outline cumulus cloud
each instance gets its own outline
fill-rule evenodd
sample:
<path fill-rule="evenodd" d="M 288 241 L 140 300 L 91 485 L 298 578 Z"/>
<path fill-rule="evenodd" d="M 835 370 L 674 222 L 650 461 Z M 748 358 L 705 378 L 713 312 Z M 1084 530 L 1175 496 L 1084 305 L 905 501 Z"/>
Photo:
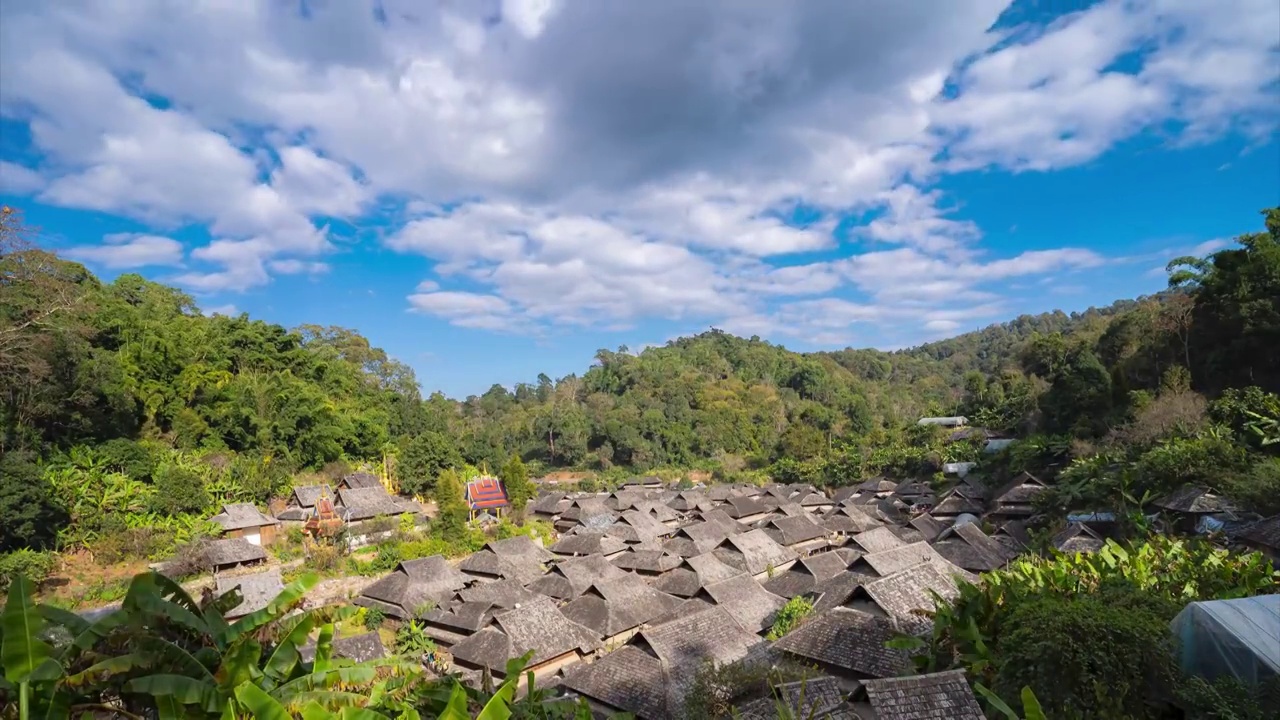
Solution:
<path fill-rule="evenodd" d="M 128 269 L 152 266 L 174 266 L 182 264 L 184 249 L 181 243 L 170 238 L 152 235 L 124 233 L 107 235 L 103 239 L 103 244 L 94 246 L 77 246 L 61 251 L 66 257 L 102 266 L 109 269 Z"/>
<path fill-rule="evenodd" d="M 1010 280 L 1098 267 L 1107 260 L 1085 249 L 1054 248 L 994 258 L 958 201 L 936 189 L 944 175 L 981 168 L 1041 172 L 1091 161 L 1139 132 L 1158 129 L 1174 142 L 1198 142 L 1230 131 L 1263 138 L 1277 126 L 1275 71 L 1280 8 L 1266 0 L 1106 0 L 1036 25 L 996 26 L 1008 0 L 955 0 L 943 14 L 927 4 L 884 0 L 789 3 L 663 0 L 629 3 L 504 0 L 425 6 L 412 0 L 312 3 L 305 14 L 289 3 L 218 3 L 201 7 L 150 0 L 35 2 L 6 2 L 0 12 L 0 114 L 28 125 L 41 170 L 0 164 L 0 182 L 53 204 L 124 215 L 153 225 L 157 236 L 188 223 L 205 226 L 212 240 L 190 250 L 185 271 L 167 278 L 197 291 L 247 291 L 279 275 L 328 272 L 329 218 L 351 222 L 393 206 L 382 242 L 393 251 L 424 258 L 433 275 L 406 295 L 410 310 L 470 327 L 513 332 L 553 326 L 621 327 L 648 318 L 714 322 L 727 329 L 835 344 L 871 323 L 932 336 L 1003 313 Z"/>

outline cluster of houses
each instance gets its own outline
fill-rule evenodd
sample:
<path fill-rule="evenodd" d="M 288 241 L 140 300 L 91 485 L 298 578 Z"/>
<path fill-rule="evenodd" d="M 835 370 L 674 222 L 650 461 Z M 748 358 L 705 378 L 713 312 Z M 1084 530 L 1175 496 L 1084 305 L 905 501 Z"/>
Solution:
<path fill-rule="evenodd" d="M 643 720 L 681 717 L 698 670 L 707 661 L 775 666 L 791 663 L 817 669 L 815 676 L 738 707 L 741 717 L 777 717 L 776 702 L 789 703 L 796 716 L 880 720 L 931 718 L 976 720 L 984 715 L 960 671 L 914 675 L 907 652 L 886 646 L 895 635 L 928 633 L 935 595 L 947 600 L 959 594 L 958 581 L 1001 567 L 1029 547 L 1027 524 L 1045 484 L 1025 472 L 992 492 L 966 475 L 939 489 L 927 481 L 873 479 L 826 494 L 808 485 L 721 485 L 678 491 L 654 479 L 638 480 L 610 493 L 543 492 L 527 511 L 553 524 L 562 535 L 548 547 L 526 535 L 495 541 L 458 563 L 436 556 L 406 561 L 364 588 L 354 603 L 379 610 L 390 625 L 416 620 L 451 658 L 454 670 L 476 683 L 487 673 L 501 679 L 509 661 L 531 652 L 529 666 L 540 685 L 583 698 L 602 716 L 625 711 Z M 275 517 L 229 508 L 219 518 L 233 539 L 258 548 L 269 541 L 268 521 L 305 516 L 290 510 L 317 506 L 326 490 L 298 489 L 290 508 Z M 1208 489 L 1187 487 L 1155 503 L 1158 508 L 1191 528 L 1223 513 L 1223 505 Z M 1099 549 L 1116 523 L 1113 515 L 1075 515 L 1051 543 L 1064 552 L 1090 552 Z M 352 486 L 345 478 L 333 495 L 347 517 L 368 517 L 360 507 L 411 509 L 380 488 Z M 796 596 L 808 599 L 815 609 L 805 623 L 773 642 L 765 640 L 779 609 Z M 1274 556 L 1280 541 L 1279 516 L 1243 527 L 1238 539 Z M 375 635 L 348 638 L 350 657 L 363 658 L 383 651 Z M 271 596 L 252 585 L 240 612 Z M 476 493 L 479 503 L 505 497 L 499 484 Z M 279 589 L 279 577 L 265 572 L 262 587 Z M 225 583 L 254 583 L 249 575 Z M 473 507 L 473 511 L 490 512 L 500 506 Z"/>

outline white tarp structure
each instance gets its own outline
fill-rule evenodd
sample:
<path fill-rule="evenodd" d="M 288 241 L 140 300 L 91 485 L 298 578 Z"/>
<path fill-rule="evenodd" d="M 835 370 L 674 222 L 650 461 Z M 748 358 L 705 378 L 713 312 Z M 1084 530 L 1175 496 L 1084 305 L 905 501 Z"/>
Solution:
<path fill-rule="evenodd" d="M 1181 667 L 1185 672 L 1211 680 L 1224 676 L 1235 677 L 1247 685 L 1252 686 L 1280 674 L 1280 594 L 1246 598 L 1191 603 L 1174 618 L 1170 627 L 1180 643 Z"/>

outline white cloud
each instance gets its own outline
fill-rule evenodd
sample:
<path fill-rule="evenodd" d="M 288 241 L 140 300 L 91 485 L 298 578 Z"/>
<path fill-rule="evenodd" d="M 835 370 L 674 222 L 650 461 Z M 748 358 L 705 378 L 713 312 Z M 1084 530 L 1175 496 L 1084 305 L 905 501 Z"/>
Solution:
<path fill-rule="evenodd" d="M 203 309 L 203 315 L 211 317 L 217 315 L 221 315 L 230 317 L 237 316 L 239 312 L 238 308 L 232 304 L 227 304 Z"/>
<path fill-rule="evenodd" d="M 0 160 L 0 193 L 7 193 L 23 195 L 37 191 L 43 187 L 45 182 L 43 178 L 37 171 L 22 165 L 6 161 Z"/>
<path fill-rule="evenodd" d="M 648 318 L 694 320 L 827 344 L 852 337 L 850 328 L 869 324 L 929 336 L 1001 313 L 1010 281 L 1098 267 L 1105 259 L 1084 249 L 1056 248 L 994 258 L 961 201 L 936 189 L 945 174 L 979 167 L 1036 172 L 1092 161 L 1125 139 L 1155 128 L 1177 142 L 1197 142 L 1232 130 L 1263 138 L 1276 127 L 1275 63 L 1280 9 L 1270 0 L 1105 0 L 1044 26 L 991 31 L 1008 0 L 955 0 L 943 14 L 927 3 L 744 3 L 734 0 L 609 3 L 518 0 L 430 7 L 407 1 L 311 3 L 305 17 L 290 3 L 175 4 L 152 0 L 60 3 L 6 3 L 0 13 L 0 114 L 28 124 L 41 170 L 0 164 L 0 184 L 24 188 L 50 203 L 123 215 L 151 224 L 157 237 L 182 225 L 206 226 L 212 240 L 188 253 L 191 266 L 168 278 L 196 291 L 240 291 L 267 284 L 274 275 L 325 272 L 333 243 L 323 219 L 358 220 L 397 206 L 371 223 L 391 250 L 428 259 L 433 272 L 407 299 L 412 310 L 473 327 L 522 332 L 552 326 L 621 328 Z M 844 217 L 869 218 L 855 227 L 836 229 Z"/>
<path fill-rule="evenodd" d="M 184 248 L 181 243 L 170 238 L 151 235 L 123 233 L 106 235 L 103 239 L 105 244 L 93 246 L 76 246 L 61 252 L 68 257 L 87 262 L 111 269 L 128 269 L 152 266 L 176 266 L 182 264 Z"/>
<path fill-rule="evenodd" d="M 1204 256 L 1225 248 L 1232 243 L 1224 239 L 1211 239 L 1198 244 L 1190 250 L 1190 254 L 1196 256 Z"/>

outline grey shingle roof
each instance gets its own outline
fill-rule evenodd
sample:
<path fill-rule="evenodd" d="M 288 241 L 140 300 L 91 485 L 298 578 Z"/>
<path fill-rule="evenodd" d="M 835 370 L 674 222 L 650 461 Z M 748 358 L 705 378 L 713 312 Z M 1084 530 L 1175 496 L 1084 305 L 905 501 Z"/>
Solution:
<path fill-rule="evenodd" d="M 808 515 L 804 514 L 799 516 L 776 518 L 769 521 L 766 529 L 771 528 L 776 531 L 777 535 L 771 534 L 781 545 L 790 546 L 827 536 L 827 531 Z"/>
<path fill-rule="evenodd" d="M 340 487 L 356 489 L 373 488 L 379 488 L 383 487 L 379 478 L 375 475 L 365 472 L 357 472 L 343 476 L 339 482 Z"/>
<path fill-rule="evenodd" d="M 227 618 L 237 618 L 263 608 L 283 590 L 284 585 L 278 567 L 258 573 L 238 576 L 221 576 L 215 579 L 215 592 L 220 595 L 238 586 L 243 597 L 243 602 L 226 613 Z"/>
<path fill-rule="evenodd" d="M 553 559 L 553 554 L 531 537 L 523 534 L 508 538 L 489 542 L 484 546 L 503 558 L 528 562 L 544 563 Z"/>
<path fill-rule="evenodd" d="M 1201 486 L 1193 485 L 1185 485 L 1177 490 L 1153 501 L 1153 505 L 1165 511 L 1193 514 L 1209 514 L 1223 511 L 1224 505 L 1221 499 L 1210 490 Z"/>
<path fill-rule="evenodd" d="M 1082 523 L 1072 523 L 1052 538 L 1051 543 L 1059 551 L 1070 554 L 1095 552 L 1101 549 L 1105 544 L 1102 538 L 1094 531 Z"/>
<path fill-rule="evenodd" d="M 650 542 L 673 533 L 674 529 L 664 525 L 648 513 L 638 510 L 628 510 L 607 530 L 608 534 L 630 543 Z"/>
<path fill-rule="evenodd" d="M 490 624 L 494 616 L 500 610 L 491 603 L 486 601 L 480 601 L 468 602 L 464 601 L 453 603 L 447 607 L 437 608 L 425 614 L 424 618 L 429 624 L 442 627 L 452 632 L 459 633 L 465 636 L 479 631 Z"/>
<path fill-rule="evenodd" d="M 393 616 L 405 619 L 415 616 L 419 607 L 428 602 L 438 605 L 449 600 L 455 592 L 466 586 L 469 581 L 467 577 L 452 567 L 442 556 L 437 555 L 403 562 L 392 572 L 366 587 L 356 601 L 357 605 L 379 607 Z"/>
<path fill-rule="evenodd" d="M 550 549 L 552 553 L 560 555 L 590 555 L 594 554 L 611 555 L 626 549 L 626 544 L 620 539 L 613 537 L 602 531 L 576 530 L 568 534 L 563 535 Z"/>
<path fill-rule="evenodd" d="M 834 504 L 833 500 L 822 493 L 814 492 L 810 492 L 801 496 L 795 501 L 803 507 L 816 507 L 829 506 Z"/>
<path fill-rule="evenodd" d="M 228 565 L 258 562 L 264 560 L 268 557 L 262 547 L 251 543 L 243 538 L 225 538 L 208 542 L 203 553 L 204 559 L 207 566 L 215 568 Z"/>
<path fill-rule="evenodd" d="M 667 503 L 672 508 L 681 512 L 687 512 L 702 509 L 711 509 L 715 503 L 710 497 L 708 493 L 701 491 L 686 491 L 676 494 L 678 495 Z"/>
<path fill-rule="evenodd" d="M 850 542 L 865 553 L 877 553 L 906 545 L 899 537 L 886 527 L 878 527 L 852 536 Z"/>
<path fill-rule="evenodd" d="M 756 530 L 732 536 L 725 539 L 714 552 L 725 563 L 743 570 L 753 575 L 767 571 L 771 567 L 778 571 L 784 565 L 796 559 L 796 554 L 789 549 L 780 545 L 762 530 Z"/>
<path fill-rule="evenodd" d="M 927 542 L 917 542 L 878 552 L 865 554 L 860 561 L 865 563 L 881 576 L 887 576 L 923 562 L 942 563 L 947 563 Z"/>
<path fill-rule="evenodd" d="M 776 611 L 786 603 L 785 599 L 768 591 L 749 576 L 741 575 L 705 587 L 704 591 L 713 599 L 717 606 L 724 608 L 743 628 L 753 631 L 763 631 L 772 624 L 772 617 Z"/>
<path fill-rule="evenodd" d="M 389 495 L 379 483 L 378 485 L 370 487 L 346 488 L 338 490 L 336 505 L 341 508 L 340 513 L 347 521 L 358 521 L 376 517 L 415 512 L 416 509 L 399 498 Z"/>
<path fill-rule="evenodd" d="M 485 628 L 450 649 L 454 658 L 478 667 L 486 667 L 498 674 L 504 673 L 506 661 L 534 650 L 530 664 L 535 665 L 575 650 L 584 653 L 599 649 L 602 645 L 593 631 L 567 619 L 549 598 L 540 598 L 529 603 L 497 615 L 494 620 L 499 629 Z"/>
<path fill-rule="evenodd" d="M 963 523 L 950 529 L 946 539 L 934 544 L 934 548 L 940 556 L 962 569 L 979 572 L 986 572 L 1002 567 L 1010 556 L 1002 546 L 983 532 L 978 526 L 972 523 Z"/>
<path fill-rule="evenodd" d="M 661 661 L 634 646 L 624 646 L 588 664 L 581 664 L 566 671 L 563 686 L 571 690 L 617 710 L 631 713 L 641 720 L 666 720 L 669 716 L 666 705 L 665 681 Z"/>
<path fill-rule="evenodd" d="M 570 506 L 571 501 L 564 492 L 551 492 L 539 495 L 533 502 L 529 503 L 528 508 L 531 512 L 542 515 L 549 515 L 553 516 L 558 515 Z"/>
<path fill-rule="evenodd" d="M 925 541 L 931 542 L 949 526 L 949 522 L 944 522 L 939 520 L 928 514 L 922 514 L 910 520 L 910 525 L 919 531 Z"/>
<path fill-rule="evenodd" d="M 718 508 L 730 517 L 736 519 L 746 518 L 750 516 L 768 512 L 777 507 L 778 503 L 759 498 L 743 497 L 735 497 L 729 499 L 726 504 Z"/>
<path fill-rule="evenodd" d="M 956 578 L 944 570 L 937 563 L 925 562 L 885 577 L 866 583 L 858 592 L 865 592 L 868 597 L 887 613 L 897 619 L 904 629 L 915 632 L 925 630 L 931 626 L 931 621 L 920 613 L 924 611 L 932 611 L 935 606 L 931 592 L 946 600 L 953 600 L 959 593 Z"/>
<path fill-rule="evenodd" d="M 608 561 L 620 569 L 647 574 L 661 574 L 677 568 L 681 562 L 681 558 L 659 549 L 642 550 L 638 549 L 633 549 L 611 556 Z"/>
<path fill-rule="evenodd" d="M 1237 535 L 1240 539 L 1257 546 L 1273 549 L 1280 549 L 1280 514 L 1249 524 Z"/>
<path fill-rule="evenodd" d="M 984 716 L 972 689 L 965 678 L 963 670 L 953 670 L 934 674 L 874 680 L 864 683 L 864 691 L 879 720 L 983 720 Z"/>
<path fill-rule="evenodd" d="M 332 642 L 332 655 L 336 658 L 345 658 L 357 663 L 365 662 L 371 660 L 386 657 L 386 651 L 377 632 L 369 632 L 355 635 L 334 638 Z M 309 663 L 314 661 L 316 647 L 313 641 L 299 647 L 299 653 L 303 661 Z"/>
<path fill-rule="evenodd" d="M 226 531 L 267 526 L 277 524 L 277 520 L 261 512 L 252 503 L 230 503 L 223 506 L 223 512 L 213 516 L 210 520 L 219 525 Z"/>
<path fill-rule="evenodd" d="M 652 517 L 660 523 L 664 523 L 677 521 L 681 516 L 680 514 L 666 504 L 655 500 L 646 500 L 636 504 L 634 509 Z"/>
<path fill-rule="evenodd" d="M 747 660 L 768 649 L 759 636 L 744 629 L 721 607 L 714 606 L 692 613 L 679 616 L 667 622 L 642 629 L 632 644 L 647 645 L 663 664 L 667 687 L 667 707 L 673 709 L 672 717 L 680 717 L 678 708 L 682 708 L 685 696 L 698 668 L 706 661 L 723 664 Z"/>
<path fill-rule="evenodd" d="M 517 604 L 528 602 L 536 598 L 537 594 L 527 588 L 516 578 L 509 578 L 483 583 L 478 583 L 470 587 L 458 591 L 458 596 L 465 602 L 486 602 L 502 609 L 512 608 Z"/>
<path fill-rule="evenodd" d="M 762 585 L 768 591 L 785 598 L 790 598 L 804 594 L 812 593 L 819 584 L 845 572 L 850 562 L 848 554 L 838 551 L 829 551 L 802 558 L 788 570 L 763 581 Z M 856 558 L 857 552 L 851 554 Z"/>
<path fill-rule="evenodd" d="M 896 636 L 899 625 L 892 619 L 845 608 L 835 608 L 812 617 L 773 644 L 775 650 L 815 661 L 871 678 L 897 676 L 912 666 L 907 651 L 886 648 L 885 644 Z"/>
<path fill-rule="evenodd" d="M 849 534 L 866 532 L 883 525 L 883 521 L 872 516 L 856 505 L 848 505 L 834 508 L 821 517 L 820 521 L 830 531 Z"/>
<path fill-rule="evenodd" d="M 846 695 L 837 679 L 825 676 L 776 685 L 769 696 L 750 701 L 736 708 L 735 720 L 776 720 L 780 717 L 832 720 L 861 720 L 846 700 Z M 786 715 L 779 714 L 778 704 L 787 708 Z"/>
<path fill-rule="evenodd" d="M 561 600 L 570 600 L 579 596 L 594 584 L 598 582 L 626 577 L 629 573 L 624 572 L 601 555 L 590 555 L 581 557 L 566 558 L 555 563 L 549 572 L 528 584 L 528 589 L 534 592 Z"/>
<path fill-rule="evenodd" d="M 320 484 L 318 485 L 312 485 L 295 487 L 292 496 L 293 501 L 298 507 L 307 508 L 313 508 L 321 497 L 326 495 L 331 499 L 335 496 L 331 487 L 326 484 Z"/>
<path fill-rule="evenodd" d="M 936 516 L 954 516 L 966 513 L 973 514 L 981 514 L 985 508 L 983 503 L 978 500 L 966 497 L 962 493 L 952 492 L 933 506 L 930 513 Z"/>
<path fill-rule="evenodd" d="M 692 597 L 708 585 L 733 577 L 744 574 L 743 570 L 727 565 L 712 553 L 705 553 L 684 559 L 680 565 L 652 581 L 654 587 L 665 592 L 681 597 Z"/>
<path fill-rule="evenodd" d="M 732 530 L 721 523 L 701 521 L 680 527 L 669 539 L 664 542 L 664 549 L 673 554 L 683 557 L 688 557 L 710 551 L 731 534 Z"/>
<path fill-rule="evenodd" d="M 879 579 L 875 576 L 861 572 L 849 571 L 823 581 L 818 582 L 808 594 L 816 598 L 814 605 L 814 612 L 824 612 L 828 610 L 843 606 L 850 600 L 856 590 L 864 584 Z"/>
<path fill-rule="evenodd" d="M 657 590 L 635 575 L 625 575 L 621 578 L 597 583 L 585 594 L 562 607 L 561 612 L 570 619 L 597 632 L 602 637 L 610 637 L 635 628 L 654 619 L 664 617 L 682 603 L 680 599 Z"/>

